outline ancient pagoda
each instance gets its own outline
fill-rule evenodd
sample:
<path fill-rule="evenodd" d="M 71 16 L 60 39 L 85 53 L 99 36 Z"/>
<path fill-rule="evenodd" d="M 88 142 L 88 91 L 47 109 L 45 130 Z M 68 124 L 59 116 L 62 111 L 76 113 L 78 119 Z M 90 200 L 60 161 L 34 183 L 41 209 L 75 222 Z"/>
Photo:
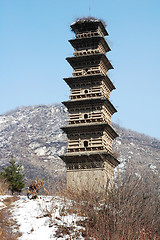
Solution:
<path fill-rule="evenodd" d="M 68 140 L 68 144 L 67 153 L 61 156 L 67 167 L 67 187 L 69 188 L 81 190 L 86 189 L 101 192 L 101 191 L 105 192 L 113 183 L 114 169 L 119 163 L 117 159 L 112 154 L 112 144 L 114 139 L 118 136 L 111 125 L 111 117 L 117 111 L 109 99 L 111 91 L 115 88 L 113 84 L 107 75 L 109 69 L 113 69 L 112 65 L 105 54 L 111 50 L 105 39 L 108 34 L 102 21 L 94 18 L 87 19 L 80 19 L 72 24 L 71 27 L 77 38 L 69 40 L 74 49 L 74 57 L 67 57 L 66 59 L 73 68 L 73 76 L 64 79 L 71 89 L 70 100 L 62 103 L 68 108 L 69 116 L 68 125 L 61 129 L 67 134 Z"/>

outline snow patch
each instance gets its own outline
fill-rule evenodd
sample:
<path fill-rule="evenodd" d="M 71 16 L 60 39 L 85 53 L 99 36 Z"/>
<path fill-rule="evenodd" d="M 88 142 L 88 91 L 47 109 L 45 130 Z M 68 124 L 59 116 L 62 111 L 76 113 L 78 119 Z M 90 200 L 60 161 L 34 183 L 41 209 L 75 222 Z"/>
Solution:
<path fill-rule="evenodd" d="M 38 156 L 42 156 L 46 154 L 46 147 L 42 147 L 37 149 L 36 148 L 35 152 Z"/>
<path fill-rule="evenodd" d="M 6 206 L 3 202 L 4 200 L 12 196 L 8 195 L 1 195 L 0 198 L 0 210 L 6 207 Z"/>
<path fill-rule="evenodd" d="M 11 211 L 13 219 L 16 221 L 19 227 L 19 231 L 15 226 L 14 232 L 21 231 L 22 236 L 17 239 L 22 240 L 41 240 L 60 239 L 58 240 L 67 239 L 76 239 L 73 232 L 69 235 L 67 234 L 62 237 L 57 238 L 56 233 L 59 226 L 70 227 L 74 228 L 74 232 L 75 231 L 79 232 L 78 240 L 84 239 L 79 231 L 80 229 L 84 229 L 83 227 L 77 226 L 76 222 L 80 220 L 84 220 L 84 217 L 80 217 L 75 214 L 68 214 L 67 212 L 63 215 L 61 210 L 65 207 L 66 203 L 58 197 L 42 196 L 35 200 L 29 200 L 27 197 L 21 196 L 19 200 L 14 203 L 10 211 Z M 71 203 L 68 199 L 67 205 Z"/>
<path fill-rule="evenodd" d="M 136 145 L 132 142 L 131 141 L 130 145 L 134 146 Z"/>
<path fill-rule="evenodd" d="M 116 143 L 120 145 L 121 145 L 121 141 L 117 140 L 116 139 Z"/>

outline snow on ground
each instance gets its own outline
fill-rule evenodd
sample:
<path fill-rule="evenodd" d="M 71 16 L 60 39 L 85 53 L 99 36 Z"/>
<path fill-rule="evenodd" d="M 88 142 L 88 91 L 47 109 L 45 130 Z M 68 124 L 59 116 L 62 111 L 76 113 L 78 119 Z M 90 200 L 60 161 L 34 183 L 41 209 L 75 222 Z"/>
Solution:
<path fill-rule="evenodd" d="M 72 203 L 69 201 L 67 202 L 58 197 L 42 196 L 35 200 L 30 200 L 24 196 L 20 196 L 20 199 L 14 202 L 10 210 L 12 217 L 16 222 L 19 227 L 19 230 L 15 225 L 14 232 L 19 232 L 23 235 L 18 238 L 20 240 L 41 240 L 60 239 L 58 240 L 67 239 L 84 239 L 81 234 L 81 230 L 85 228 L 78 226 L 75 221 L 84 220 L 84 217 L 80 217 L 74 214 L 68 214 L 65 209 L 66 204 L 68 205 Z"/>
<path fill-rule="evenodd" d="M 0 210 L 3 208 L 7 207 L 6 206 L 3 202 L 4 200 L 12 196 L 8 195 L 1 195 L 0 198 Z"/>

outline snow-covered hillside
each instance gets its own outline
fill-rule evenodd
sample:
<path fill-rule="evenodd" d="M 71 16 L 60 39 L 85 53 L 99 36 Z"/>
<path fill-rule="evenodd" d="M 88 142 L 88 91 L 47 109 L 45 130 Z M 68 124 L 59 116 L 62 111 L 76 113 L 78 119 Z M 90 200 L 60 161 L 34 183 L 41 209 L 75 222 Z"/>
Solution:
<path fill-rule="evenodd" d="M 7 164 L 12 156 L 14 157 L 16 161 L 22 163 L 27 182 L 36 177 L 44 179 L 46 184 L 51 187 L 56 182 L 58 182 L 65 178 L 65 166 L 62 160 L 57 156 L 66 151 L 67 142 L 67 138 L 60 128 L 62 126 L 67 125 L 68 114 L 66 108 L 60 104 L 54 104 L 52 105 L 43 105 L 24 107 L 15 110 L 2 115 L 0 115 L 0 168 Z M 113 124 L 113 126 L 120 136 L 114 141 L 114 146 L 113 151 L 118 153 L 120 163 L 121 161 L 120 169 L 124 170 L 128 163 L 132 163 L 136 172 L 143 172 L 153 171 L 158 173 L 160 166 L 160 141 L 156 139 L 121 127 L 117 125 Z"/>
<path fill-rule="evenodd" d="M 16 110 L 0 116 L 0 168 L 7 164 L 11 158 L 12 155 L 16 161 L 21 163 L 24 167 L 24 171 L 26 178 L 26 182 L 36 177 L 44 179 L 47 185 L 53 185 L 53 182 L 59 181 L 59 178 L 63 178 L 65 170 L 65 166 L 62 160 L 57 156 L 64 152 L 66 148 L 66 137 L 60 128 L 67 120 L 67 113 L 65 108 L 62 105 L 57 104 L 53 105 L 44 105 L 24 107 L 17 109 Z"/>

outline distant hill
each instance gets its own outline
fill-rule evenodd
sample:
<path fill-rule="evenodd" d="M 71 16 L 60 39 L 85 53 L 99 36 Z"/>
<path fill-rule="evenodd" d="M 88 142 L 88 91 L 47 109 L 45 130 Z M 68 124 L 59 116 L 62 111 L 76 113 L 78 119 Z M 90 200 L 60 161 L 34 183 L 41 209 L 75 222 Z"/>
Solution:
<path fill-rule="evenodd" d="M 65 178 L 65 165 L 58 155 L 63 153 L 66 149 L 67 143 L 67 138 L 60 128 L 62 126 L 66 125 L 67 123 L 68 114 L 66 108 L 60 104 L 54 104 L 52 105 L 43 105 L 23 107 L 14 110 L 0 116 L 0 168 L 6 165 L 12 156 L 14 157 L 16 161 L 22 163 L 24 167 L 24 171 L 28 181 L 36 177 L 43 178 L 50 185 Z M 133 171 L 139 174 L 143 174 L 143 175 L 149 171 L 153 171 L 157 174 L 160 169 L 160 141 L 154 138 L 149 137 L 143 134 L 122 128 L 120 126 L 113 124 L 113 126 L 120 136 L 114 141 L 113 152 L 119 156 L 118 158 L 121 163 L 119 167 L 120 172 L 125 171 L 127 165 L 132 165 Z"/>

